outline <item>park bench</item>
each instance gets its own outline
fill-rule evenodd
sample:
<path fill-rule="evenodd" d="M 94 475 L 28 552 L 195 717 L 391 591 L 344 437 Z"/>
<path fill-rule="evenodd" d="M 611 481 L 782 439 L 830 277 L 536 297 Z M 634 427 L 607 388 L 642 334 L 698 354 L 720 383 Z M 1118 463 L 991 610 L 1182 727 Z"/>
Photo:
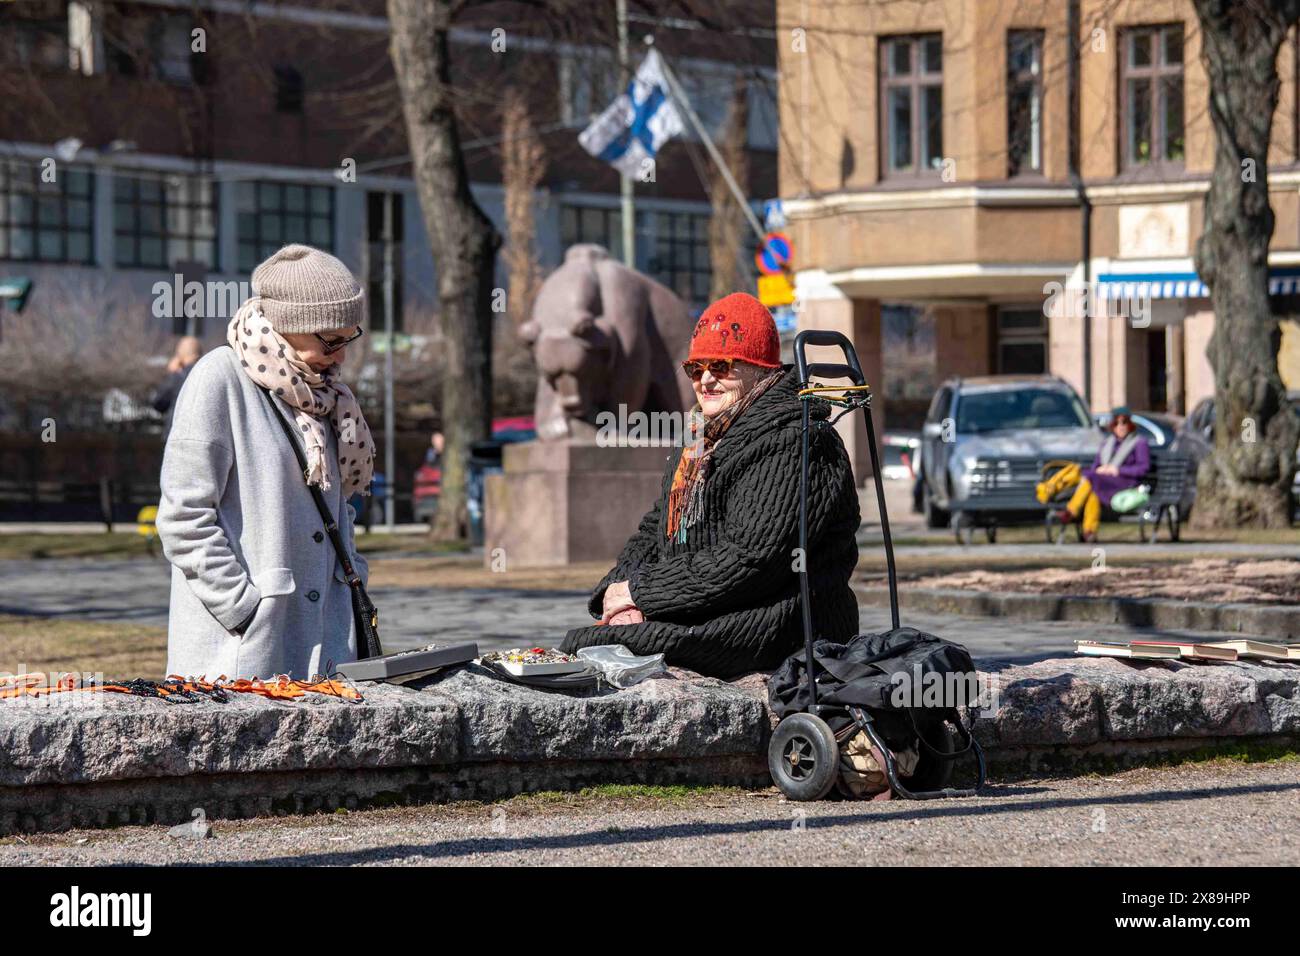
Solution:
<path fill-rule="evenodd" d="M 1140 542 L 1157 543 L 1162 524 L 1167 527 L 1169 540 L 1175 542 L 1180 539 L 1182 517 L 1180 504 L 1193 478 L 1191 460 L 1185 456 L 1152 450 L 1150 469 L 1139 483 L 1148 485 L 1151 489 L 1148 502 L 1142 507 L 1128 514 L 1117 514 L 1107 507 L 1103 511 L 1103 520 L 1116 520 L 1122 523 L 1137 523 Z M 1044 518 L 1047 540 L 1051 543 L 1063 544 L 1069 525 L 1074 527 L 1077 540 L 1082 540 L 1082 530 L 1079 521 L 1064 523 L 1057 520 L 1056 511 L 1064 505 L 1067 495 L 1062 495 L 1047 505 Z"/>

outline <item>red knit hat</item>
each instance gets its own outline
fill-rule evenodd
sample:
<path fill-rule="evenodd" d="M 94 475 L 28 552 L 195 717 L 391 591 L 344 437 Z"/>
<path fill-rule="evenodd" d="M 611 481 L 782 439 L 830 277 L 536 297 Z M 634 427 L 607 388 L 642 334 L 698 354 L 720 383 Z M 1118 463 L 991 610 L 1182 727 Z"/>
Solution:
<path fill-rule="evenodd" d="M 752 296 L 744 293 L 732 293 L 711 304 L 700 317 L 693 331 L 688 360 L 734 359 L 769 368 L 780 368 L 780 342 L 774 319 L 768 309 Z"/>

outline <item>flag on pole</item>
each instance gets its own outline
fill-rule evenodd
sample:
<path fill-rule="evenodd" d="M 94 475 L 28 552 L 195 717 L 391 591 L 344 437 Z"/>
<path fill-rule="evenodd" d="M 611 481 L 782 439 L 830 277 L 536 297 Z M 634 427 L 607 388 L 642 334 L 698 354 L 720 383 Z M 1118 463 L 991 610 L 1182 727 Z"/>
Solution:
<path fill-rule="evenodd" d="M 652 48 L 623 93 L 579 135 L 579 142 L 587 152 L 613 166 L 625 175 L 636 177 L 645 171 L 644 160 L 653 160 L 661 146 L 668 140 L 684 131 L 682 119 L 671 97 L 659 52 Z"/>

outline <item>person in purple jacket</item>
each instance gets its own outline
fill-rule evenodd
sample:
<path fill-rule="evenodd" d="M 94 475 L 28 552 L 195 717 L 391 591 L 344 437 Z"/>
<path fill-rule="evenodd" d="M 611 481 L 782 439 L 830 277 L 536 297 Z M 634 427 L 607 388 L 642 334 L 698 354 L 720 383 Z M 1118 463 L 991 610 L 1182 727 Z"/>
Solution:
<path fill-rule="evenodd" d="M 1150 464 L 1149 445 L 1133 423 L 1130 410 L 1124 406 L 1113 408 L 1111 415 L 1111 434 L 1104 441 L 1092 466 L 1083 470 L 1083 476 L 1066 508 L 1058 512 L 1057 518 L 1064 523 L 1073 523 L 1082 513 L 1082 529 L 1084 542 L 1096 541 L 1103 506 L 1108 506 L 1115 493 L 1137 486 L 1148 471 Z"/>

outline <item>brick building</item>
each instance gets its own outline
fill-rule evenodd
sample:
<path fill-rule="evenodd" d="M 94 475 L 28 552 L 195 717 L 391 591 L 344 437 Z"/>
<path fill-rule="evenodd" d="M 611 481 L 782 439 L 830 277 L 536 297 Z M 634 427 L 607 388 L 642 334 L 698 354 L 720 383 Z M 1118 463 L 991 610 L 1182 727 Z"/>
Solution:
<path fill-rule="evenodd" d="M 155 283 L 175 277 L 241 282 L 260 259 L 287 241 L 306 241 L 333 251 L 370 285 L 371 301 L 379 302 L 383 194 L 396 194 L 399 322 L 414 309 L 436 308 L 436 277 L 408 167 L 382 0 L 316 2 L 21 0 L 0 5 L 0 274 L 35 278 L 34 306 L 59 285 L 109 277 L 147 299 Z M 525 90 L 546 153 L 546 168 L 536 193 L 537 243 L 542 270 L 554 265 L 571 242 L 601 242 L 621 254 L 618 179 L 608 167 L 580 151 L 576 133 L 615 96 L 619 72 L 613 48 L 614 3 L 584 23 L 496 22 L 490 7 L 483 21 L 461 24 L 452 33 L 453 76 L 464 104 L 461 132 L 476 199 L 501 229 L 500 101 L 506 87 Z M 707 125 L 720 126 L 738 77 L 748 85 L 749 195 L 773 196 L 776 189 L 775 57 L 769 11 L 763 22 L 730 36 L 695 24 L 637 19 L 630 31 L 637 40 L 649 31 L 680 73 Z M 658 163 L 656 182 L 637 183 L 637 264 L 698 307 L 707 299 L 710 268 L 707 238 L 710 207 L 698 174 L 704 152 L 689 140 L 670 144 Z M 351 160 L 359 171 L 355 182 L 340 181 L 338 172 Z M 209 339 L 222 332 L 218 315 L 202 330 Z M 505 29 L 506 52 L 492 48 L 496 29 Z"/>
<path fill-rule="evenodd" d="M 935 343 L 928 387 L 950 375 L 1049 371 L 1069 380 L 1098 411 L 1116 404 L 1185 414 L 1214 390 L 1205 350 L 1215 318 L 1192 261 L 1213 162 L 1213 140 L 1196 15 L 1187 0 L 922 0 L 918 2 L 778 0 L 781 131 L 780 186 L 794 244 L 802 325 L 840 329 L 853 337 L 872 378 L 885 384 L 887 410 L 908 383 L 898 382 L 895 358 L 881 342 L 893 319 L 925 320 Z M 1291 295 L 1300 276 L 1300 126 L 1297 122 L 1297 44 L 1294 35 L 1279 54 L 1281 93 L 1268 160 L 1271 202 L 1277 218 L 1270 259 L 1274 294 Z M 1291 388 L 1300 388 L 1300 328 L 1284 321 L 1282 369 Z M 1090 288 L 1094 306 L 1065 291 Z M 906 424 L 903 406 L 881 417 Z"/>

